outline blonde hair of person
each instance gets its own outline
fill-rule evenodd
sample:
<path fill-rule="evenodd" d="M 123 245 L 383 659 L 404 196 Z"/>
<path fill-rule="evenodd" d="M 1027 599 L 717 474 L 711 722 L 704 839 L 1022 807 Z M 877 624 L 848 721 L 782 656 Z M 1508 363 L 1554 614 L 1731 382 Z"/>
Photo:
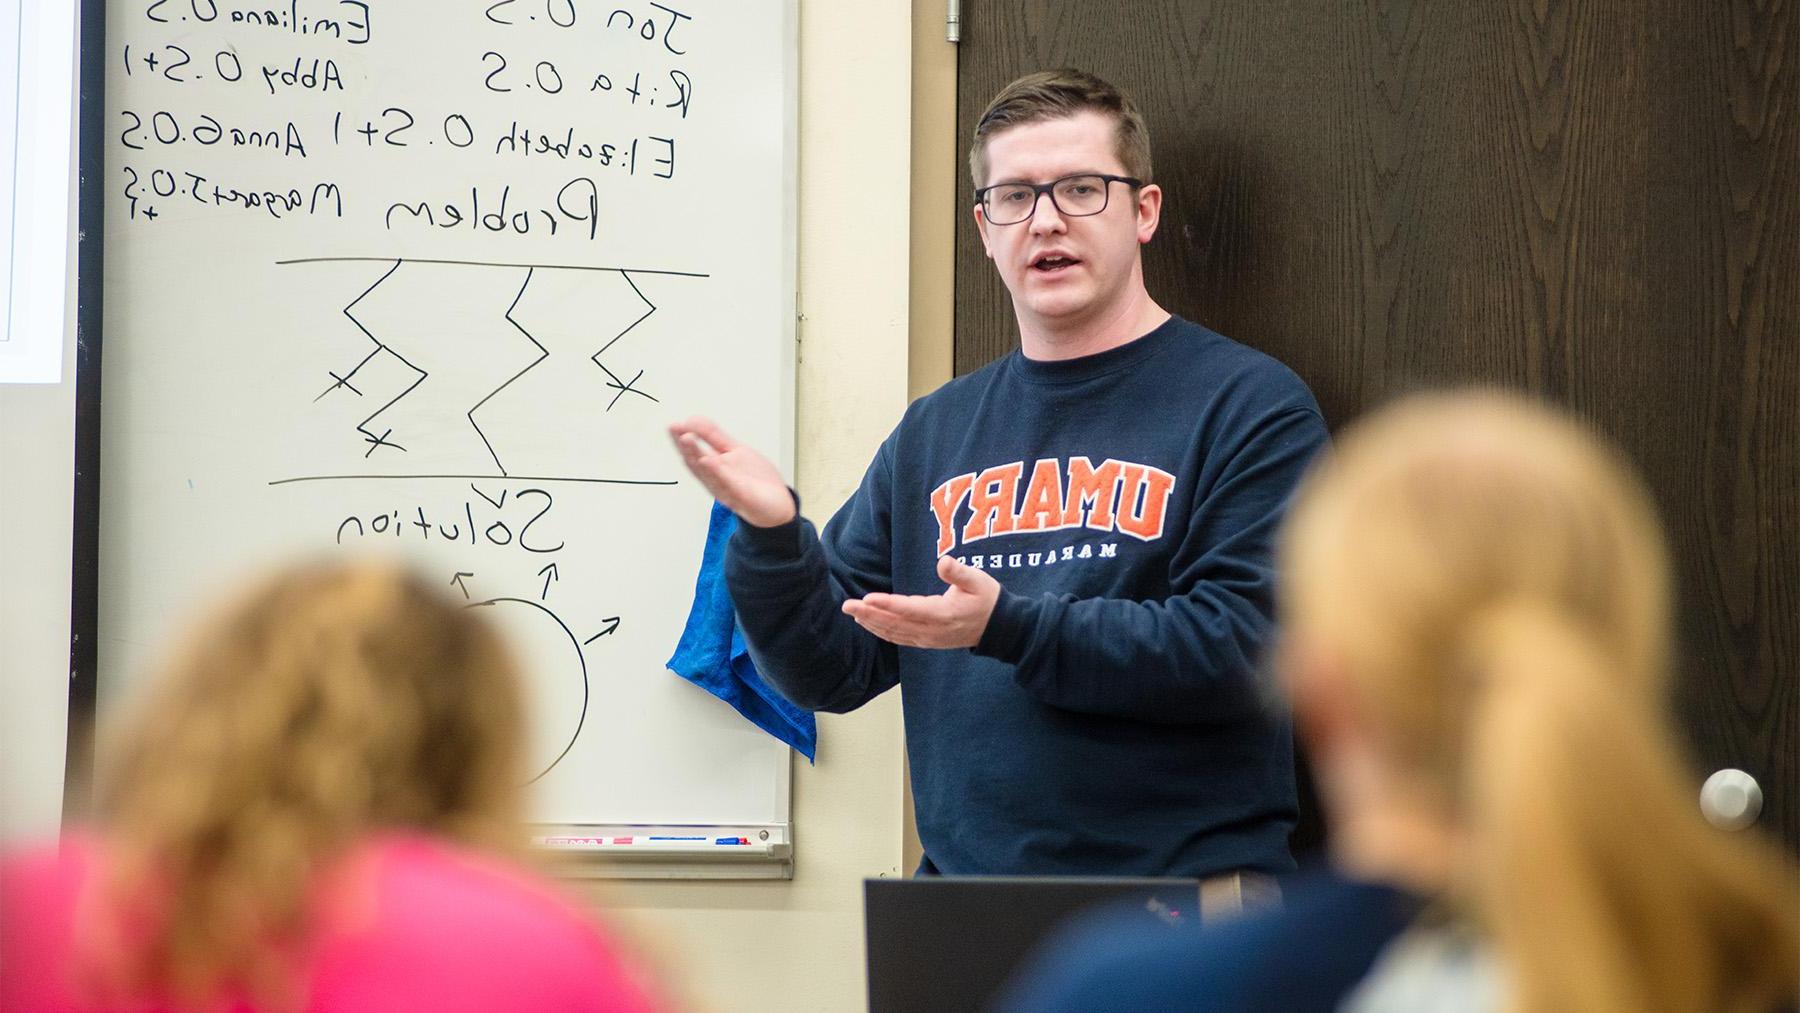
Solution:
<path fill-rule="evenodd" d="M 318 564 L 282 571 L 195 629 L 116 742 L 101 795 L 101 921 L 113 934 L 89 938 L 102 992 L 201 999 L 235 988 L 277 1007 L 295 1000 L 288 962 L 305 937 L 313 876 L 371 832 L 408 829 L 493 852 L 515 853 L 523 844 L 518 802 L 523 711 L 519 675 L 498 636 L 485 618 L 395 567 L 363 564 Z"/>
<path fill-rule="evenodd" d="M 1408 398 L 1353 427 L 1296 500 L 1283 545 L 1285 627 L 1290 635 L 1330 650 L 1381 747 L 1467 843 L 1448 900 L 1480 924 L 1507 969 L 1511 1009 L 1530 1012 L 1765 1011 L 1800 992 L 1800 882 L 1767 841 L 1721 833 L 1705 823 L 1663 707 L 1670 667 L 1668 562 L 1648 494 L 1616 457 L 1577 424 L 1514 396 L 1473 392 Z"/>

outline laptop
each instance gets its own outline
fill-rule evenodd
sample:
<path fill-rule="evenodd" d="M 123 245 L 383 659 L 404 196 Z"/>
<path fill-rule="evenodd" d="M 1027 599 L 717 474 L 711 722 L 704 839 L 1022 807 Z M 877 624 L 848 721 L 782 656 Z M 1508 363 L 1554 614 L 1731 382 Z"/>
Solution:
<path fill-rule="evenodd" d="M 869 1013 L 978 1013 L 988 1008 L 1044 942 L 1072 918 L 1098 908 L 1118 909 L 1173 931 L 1199 923 L 1199 880 L 1175 878 L 1051 877 L 937 877 L 864 880 Z"/>

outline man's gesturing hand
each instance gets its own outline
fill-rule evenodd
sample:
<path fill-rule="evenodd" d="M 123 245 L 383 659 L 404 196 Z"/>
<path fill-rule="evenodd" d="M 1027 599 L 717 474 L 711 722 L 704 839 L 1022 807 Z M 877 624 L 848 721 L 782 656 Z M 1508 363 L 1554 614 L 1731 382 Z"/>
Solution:
<path fill-rule="evenodd" d="M 669 431 L 686 466 L 713 496 L 746 523 L 760 527 L 775 527 L 792 520 L 796 513 L 794 501 L 778 469 L 758 452 L 735 441 L 710 419 L 696 416 L 671 425 Z"/>
<path fill-rule="evenodd" d="M 975 647 L 985 631 L 1002 586 L 988 574 L 946 556 L 939 559 L 936 573 L 950 586 L 942 595 L 899 595 L 873 592 L 860 599 L 846 599 L 841 610 L 876 636 L 898 645 L 931 648 Z"/>

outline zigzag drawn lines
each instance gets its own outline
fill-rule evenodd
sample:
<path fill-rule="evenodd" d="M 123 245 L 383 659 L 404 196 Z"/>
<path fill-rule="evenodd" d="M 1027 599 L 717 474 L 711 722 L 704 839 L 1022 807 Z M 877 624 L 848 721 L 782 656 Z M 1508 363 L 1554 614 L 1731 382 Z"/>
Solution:
<path fill-rule="evenodd" d="M 552 350 L 515 316 L 532 284 L 538 267 L 596 271 L 618 274 L 644 306 L 643 312 L 589 356 L 607 377 L 605 386 L 615 391 L 604 410 L 609 413 L 628 392 L 659 404 L 659 398 L 636 385 L 646 373 L 640 367 L 628 381 L 602 360 L 615 345 L 660 310 L 640 289 L 628 268 L 569 267 L 565 265 L 489 264 L 449 261 L 413 261 L 432 264 L 442 263 L 491 268 L 524 267 L 527 274 L 502 315 L 506 322 L 535 347 L 537 354 L 530 362 L 481 396 L 463 414 L 502 477 L 511 474 L 477 416 L 479 411 L 551 356 Z M 404 388 L 357 424 L 356 429 L 368 445 L 365 459 L 384 446 L 405 452 L 409 449 L 391 438 L 395 430 L 390 426 L 376 432 L 378 420 L 433 375 L 396 350 L 394 345 L 376 336 L 357 315 L 358 307 L 396 274 L 408 258 L 397 258 L 388 263 L 386 270 L 340 311 L 375 347 L 345 374 L 328 371 L 333 383 L 313 399 L 315 403 L 341 387 L 359 398 L 366 395 L 356 381 L 384 351 L 413 374 Z M 450 395 L 457 386 L 455 368 L 431 388 Z M 362 386 L 387 386 L 384 376 L 363 380 Z M 487 386 L 483 383 L 464 394 L 470 398 Z M 392 329 L 392 323 L 382 324 L 384 332 Z M 326 258 L 346 260 L 374 258 Z M 676 273 L 652 271 L 654 275 Z"/>
<path fill-rule="evenodd" d="M 602 355 L 628 333 L 642 323 L 657 311 L 657 307 L 647 299 L 632 280 L 628 271 L 619 269 L 618 273 L 647 308 L 646 312 L 612 338 L 600 349 L 591 356 L 591 360 L 604 371 L 609 379 L 607 386 L 618 390 L 606 408 L 609 413 L 623 395 L 629 392 L 644 397 L 653 402 L 659 401 L 654 396 L 633 386 L 642 376 L 644 371 L 640 368 L 630 381 L 621 381 L 617 375 L 599 359 Z"/>
<path fill-rule="evenodd" d="M 376 338 L 350 311 L 398 270 L 404 260 L 397 259 L 387 271 L 343 309 L 344 315 L 375 345 L 375 349 L 344 376 L 329 372 L 335 383 L 314 398 L 315 402 L 342 386 L 361 398 L 362 393 L 349 382 L 366 365 L 382 352 L 392 355 L 418 375 L 410 385 L 359 423 L 356 427 L 370 445 L 364 456 L 369 457 L 379 447 L 387 446 L 405 452 L 406 448 L 387 439 L 392 432 L 391 427 L 377 436 L 369 427 L 372 422 L 422 383 L 429 374 Z"/>
<path fill-rule="evenodd" d="M 538 348 L 540 356 L 497 387 L 468 410 L 467 417 L 503 476 L 509 474 L 498 455 L 475 419 L 475 412 L 503 390 L 549 357 L 549 351 L 522 325 L 512 315 L 530 284 L 534 269 L 528 268 L 524 282 L 504 315 L 506 320 Z"/>

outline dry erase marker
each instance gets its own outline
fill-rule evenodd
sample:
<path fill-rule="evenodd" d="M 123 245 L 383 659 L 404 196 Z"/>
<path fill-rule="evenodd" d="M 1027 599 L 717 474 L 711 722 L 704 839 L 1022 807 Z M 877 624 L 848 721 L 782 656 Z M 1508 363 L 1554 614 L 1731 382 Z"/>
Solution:
<path fill-rule="evenodd" d="M 749 837 L 741 836 L 710 837 L 702 835 L 636 835 L 612 837 L 588 837 L 562 836 L 538 838 L 538 843 L 545 846 L 610 847 L 639 847 L 655 845 L 722 846 L 747 846 L 752 843 Z"/>

